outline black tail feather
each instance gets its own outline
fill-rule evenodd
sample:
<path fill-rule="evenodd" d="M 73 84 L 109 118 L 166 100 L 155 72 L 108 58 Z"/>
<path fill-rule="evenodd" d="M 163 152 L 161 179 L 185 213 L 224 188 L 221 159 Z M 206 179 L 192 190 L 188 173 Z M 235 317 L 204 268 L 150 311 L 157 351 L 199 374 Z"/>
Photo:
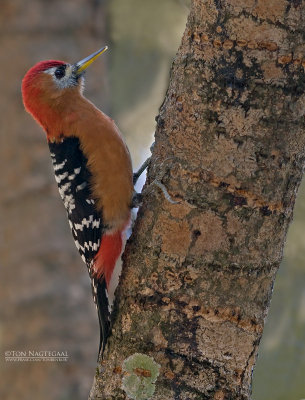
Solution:
<path fill-rule="evenodd" d="M 100 330 L 100 339 L 98 356 L 98 360 L 103 357 L 103 353 L 110 333 L 110 318 L 109 303 L 107 293 L 107 288 L 105 279 L 103 277 L 99 279 L 94 278 L 91 280 L 92 284 L 93 299 L 96 305 L 98 314 Z"/>

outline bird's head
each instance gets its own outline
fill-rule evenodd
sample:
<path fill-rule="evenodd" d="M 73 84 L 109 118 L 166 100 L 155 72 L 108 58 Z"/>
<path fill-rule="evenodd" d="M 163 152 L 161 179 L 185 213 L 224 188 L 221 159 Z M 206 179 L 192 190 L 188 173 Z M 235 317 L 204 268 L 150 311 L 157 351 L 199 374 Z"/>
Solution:
<path fill-rule="evenodd" d="M 42 61 L 33 66 L 25 75 L 22 82 L 22 95 L 25 108 L 43 128 L 47 131 L 50 120 L 54 119 L 54 115 L 62 110 L 63 100 L 67 94 L 70 95 L 74 92 L 82 93 L 83 89 L 83 76 L 85 71 L 88 67 L 93 62 L 103 53 L 107 50 L 107 45 L 89 56 L 74 64 L 70 64 L 66 62 L 53 60 Z"/>

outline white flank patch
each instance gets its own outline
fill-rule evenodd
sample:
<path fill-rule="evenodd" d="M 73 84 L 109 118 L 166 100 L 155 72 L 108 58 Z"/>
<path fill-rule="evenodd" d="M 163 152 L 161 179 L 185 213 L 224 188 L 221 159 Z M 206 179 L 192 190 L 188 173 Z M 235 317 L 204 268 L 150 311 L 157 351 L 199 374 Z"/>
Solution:
<path fill-rule="evenodd" d="M 87 186 L 87 182 L 83 182 L 83 183 L 79 185 L 76 187 L 76 191 L 78 191 L 82 190 Z"/>
<path fill-rule="evenodd" d="M 93 199 L 86 199 L 86 202 L 89 204 L 94 204 L 95 203 Z"/>
<path fill-rule="evenodd" d="M 100 220 L 93 220 L 92 224 L 92 228 L 99 228 L 100 224 Z"/>
<path fill-rule="evenodd" d="M 126 243 L 127 238 L 126 237 L 126 230 L 122 233 L 123 239 L 122 237 L 123 241 L 122 251 L 116 262 L 111 278 L 109 284 L 109 289 L 107 295 L 109 303 L 109 310 L 111 314 L 112 310 L 112 309 L 115 296 L 115 291 L 117 287 L 119 282 L 119 278 L 121 274 L 122 268 L 122 260 L 121 256 L 124 251 Z"/>
<path fill-rule="evenodd" d="M 68 160 L 64 160 L 62 163 L 58 164 L 54 164 L 54 170 L 57 171 L 63 168 L 67 161 Z"/>
<path fill-rule="evenodd" d="M 67 190 L 71 188 L 71 183 L 69 182 L 63 185 L 64 186 L 59 187 L 59 191 L 62 196 L 66 196 L 64 194 Z"/>
<path fill-rule="evenodd" d="M 90 215 L 88 219 L 84 218 L 83 219 L 80 224 L 75 223 L 74 226 L 76 230 L 84 231 L 83 230 L 85 226 L 88 228 L 89 228 L 90 224 L 92 228 L 99 228 L 100 224 L 100 220 L 97 220 L 93 219 L 93 215 Z"/>
<path fill-rule="evenodd" d="M 55 174 L 55 179 L 57 183 L 59 183 L 63 180 L 68 176 L 68 172 L 66 172 L 64 173 L 59 175 Z"/>

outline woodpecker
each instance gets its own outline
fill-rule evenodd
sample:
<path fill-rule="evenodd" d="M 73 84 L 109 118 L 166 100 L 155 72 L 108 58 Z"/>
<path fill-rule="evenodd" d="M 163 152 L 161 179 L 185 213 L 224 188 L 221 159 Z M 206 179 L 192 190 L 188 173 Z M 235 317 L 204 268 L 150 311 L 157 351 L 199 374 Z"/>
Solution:
<path fill-rule="evenodd" d="M 99 354 L 103 354 L 107 339 L 110 333 L 110 313 L 108 297 L 109 285 L 114 267 L 122 251 L 124 231 L 129 224 L 133 194 L 133 175 L 130 154 L 119 130 L 113 120 L 93 105 L 83 94 L 85 70 L 102 54 L 107 50 L 107 45 L 79 62 L 72 64 L 62 61 L 51 60 L 39 62 L 27 72 L 22 82 L 22 95 L 25 108 L 45 131 L 60 195 L 65 206 L 69 223 L 76 246 L 87 267 L 91 281 L 93 297 L 98 313 L 100 328 L 100 339 Z"/>

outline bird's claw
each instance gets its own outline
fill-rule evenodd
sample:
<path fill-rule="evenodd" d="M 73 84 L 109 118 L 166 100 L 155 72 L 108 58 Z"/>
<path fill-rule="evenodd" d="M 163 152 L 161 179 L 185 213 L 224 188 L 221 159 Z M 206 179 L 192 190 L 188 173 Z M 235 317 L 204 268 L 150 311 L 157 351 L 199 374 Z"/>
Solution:
<path fill-rule="evenodd" d="M 132 200 L 131 208 L 138 208 L 142 203 L 143 197 L 142 193 L 140 193 L 134 192 Z"/>
<path fill-rule="evenodd" d="M 151 157 L 150 157 L 148 158 L 147 158 L 137 171 L 134 173 L 133 174 L 133 184 L 135 185 L 139 178 L 148 166 L 151 160 Z M 155 143 L 153 143 L 150 148 L 151 153 L 152 151 Z"/>

